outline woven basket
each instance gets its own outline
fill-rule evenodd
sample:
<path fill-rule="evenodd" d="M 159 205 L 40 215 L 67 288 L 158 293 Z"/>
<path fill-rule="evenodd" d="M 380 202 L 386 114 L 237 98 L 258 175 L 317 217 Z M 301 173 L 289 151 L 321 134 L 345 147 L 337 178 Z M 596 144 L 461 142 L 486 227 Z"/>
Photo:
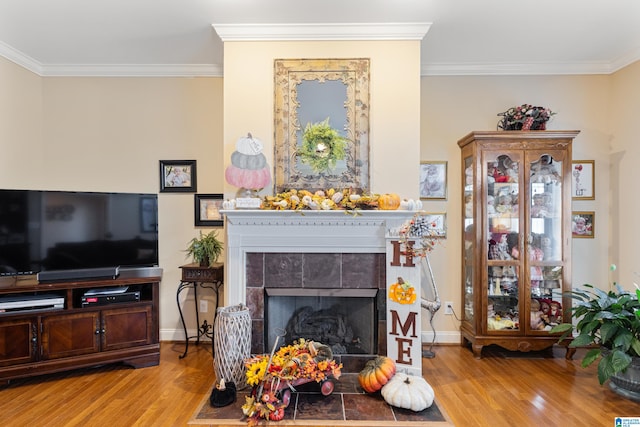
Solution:
<path fill-rule="evenodd" d="M 214 326 L 214 369 L 217 381 L 222 378 L 226 381 L 234 381 L 238 390 L 247 387 L 244 362 L 250 355 L 251 343 L 251 320 L 249 309 L 243 304 L 238 305 L 218 308 Z"/>

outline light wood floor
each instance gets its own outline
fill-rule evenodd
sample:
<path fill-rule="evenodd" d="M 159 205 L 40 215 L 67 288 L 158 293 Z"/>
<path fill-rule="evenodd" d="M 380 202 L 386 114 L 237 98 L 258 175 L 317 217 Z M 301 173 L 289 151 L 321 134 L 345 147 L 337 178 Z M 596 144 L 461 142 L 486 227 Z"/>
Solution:
<path fill-rule="evenodd" d="M 470 350 L 457 346 L 436 346 L 434 359 L 423 359 L 423 374 L 435 390 L 436 398 L 456 426 L 613 426 L 615 416 L 640 416 L 640 404 L 622 398 L 597 383 L 594 366 L 584 370 L 579 364 L 579 352 L 575 361 L 564 360 L 564 349 L 554 350 L 556 357 L 539 359 L 488 357 L 478 360 L 474 359 Z M 0 387 L 0 426 L 115 426 L 185 426 L 201 401 L 208 393 L 213 382 L 212 358 L 209 346 L 191 347 L 186 358 L 179 359 L 185 344 L 164 342 L 161 346 L 161 361 L 159 366 L 134 370 L 126 367 L 110 366 L 15 381 Z"/>

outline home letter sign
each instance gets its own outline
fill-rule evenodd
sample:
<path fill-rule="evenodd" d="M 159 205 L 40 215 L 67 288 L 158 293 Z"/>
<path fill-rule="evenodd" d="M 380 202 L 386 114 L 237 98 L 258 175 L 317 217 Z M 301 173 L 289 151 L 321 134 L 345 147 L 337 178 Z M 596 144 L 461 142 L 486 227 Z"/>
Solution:
<path fill-rule="evenodd" d="M 421 299 L 420 270 L 404 246 L 405 242 L 400 242 L 397 238 L 387 237 L 387 271 L 387 356 L 395 361 L 397 370 L 404 373 L 421 376 L 422 372 L 421 317 L 420 304 Z M 414 242 L 406 242 L 408 246 Z"/>

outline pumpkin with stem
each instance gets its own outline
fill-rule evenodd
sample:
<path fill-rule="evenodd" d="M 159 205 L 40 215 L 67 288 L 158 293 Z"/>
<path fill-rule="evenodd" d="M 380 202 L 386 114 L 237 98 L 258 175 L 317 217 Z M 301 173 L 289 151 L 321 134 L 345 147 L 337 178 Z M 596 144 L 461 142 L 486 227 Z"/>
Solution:
<path fill-rule="evenodd" d="M 358 381 L 365 392 L 373 393 L 379 390 L 395 375 L 396 369 L 395 362 L 391 358 L 384 356 L 377 356 L 376 358 L 368 361 L 358 375 Z"/>
<path fill-rule="evenodd" d="M 393 406 L 419 412 L 430 407 L 433 403 L 434 399 L 434 391 L 424 378 L 399 372 L 382 387 L 381 394 L 387 403 Z"/>

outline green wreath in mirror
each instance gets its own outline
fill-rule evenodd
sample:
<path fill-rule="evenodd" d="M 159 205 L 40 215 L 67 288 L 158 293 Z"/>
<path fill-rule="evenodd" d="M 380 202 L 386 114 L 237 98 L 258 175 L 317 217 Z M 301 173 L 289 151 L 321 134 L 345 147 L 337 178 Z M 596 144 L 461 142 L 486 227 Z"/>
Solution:
<path fill-rule="evenodd" d="M 335 168 L 337 161 L 345 158 L 345 151 L 348 140 L 340 135 L 337 130 L 332 128 L 329 124 L 329 117 L 321 122 L 307 124 L 304 131 L 302 144 L 297 153 L 303 163 L 308 165 L 316 172 L 323 172 Z"/>

